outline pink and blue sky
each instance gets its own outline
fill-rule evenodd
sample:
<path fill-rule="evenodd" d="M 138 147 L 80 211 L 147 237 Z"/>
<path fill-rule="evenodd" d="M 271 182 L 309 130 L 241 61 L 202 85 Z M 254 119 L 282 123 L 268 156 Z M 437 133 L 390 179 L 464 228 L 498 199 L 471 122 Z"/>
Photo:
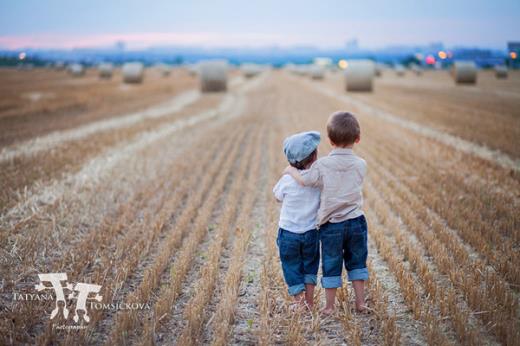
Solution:
<path fill-rule="evenodd" d="M 397 1 L 383 0 L 344 1 L 330 0 L 313 1 L 299 0 L 262 0 L 256 1 L 222 0 L 207 1 L 199 0 L 181 1 L 169 0 L 112 0 L 67 1 L 63 0 L 0 0 L 0 48 L 16 49 L 29 48 L 59 48 L 100 47 L 113 45 L 117 41 L 124 41 L 129 48 L 176 45 L 215 47 L 245 47 L 310 45 L 325 48 L 342 47 L 348 39 L 357 38 L 363 48 L 375 48 L 400 44 L 423 44 L 435 41 L 443 41 L 447 46 L 460 45 L 505 49 L 506 41 L 519 40 L 520 0 L 440 0 L 436 1 L 404 0 Z"/>

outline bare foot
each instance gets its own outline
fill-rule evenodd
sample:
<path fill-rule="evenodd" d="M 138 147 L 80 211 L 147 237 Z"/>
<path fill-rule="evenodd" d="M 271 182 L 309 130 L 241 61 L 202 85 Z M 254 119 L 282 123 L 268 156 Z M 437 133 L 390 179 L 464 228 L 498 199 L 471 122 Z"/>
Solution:
<path fill-rule="evenodd" d="M 356 305 L 356 312 L 359 313 L 364 313 L 368 312 L 368 308 L 364 305 L 359 305 L 361 306 Z"/>
<path fill-rule="evenodd" d="M 325 309 L 321 310 L 321 314 L 328 316 L 332 316 L 333 315 L 335 310 L 333 309 L 335 308 L 323 308 Z"/>
<path fill-rule="evenodd" d="M 312 311 L 314 307 L 314 302 L 304 301 L 303 302 L 303 303 L 308 309 Z"/>

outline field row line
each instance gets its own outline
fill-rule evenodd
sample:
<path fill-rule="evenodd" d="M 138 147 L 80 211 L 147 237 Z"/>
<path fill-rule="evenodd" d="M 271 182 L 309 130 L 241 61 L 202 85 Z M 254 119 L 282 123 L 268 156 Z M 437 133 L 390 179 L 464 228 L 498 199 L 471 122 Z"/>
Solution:
<path fill-rule="evenodd" d="M 258 341 L 260 345 L 265 346 L 274 344 L 273 335 L 273 325 L 279 317 L 278 314 L 273 313 L 277 305 L 276 298 L 274 292 L 276 288 L 284 287 L 281 284 L 281 276 L 279 268 L 278 257 L 275 247 L 275 239 L 274 235 L 277 224 L 276 219 L 276 211 L 270 187 L 275 185 L 278 174 L 276 174 L 277 164 L 281 163 L 278 157 L 276 148 L 274 144 L 279 138 L 279 130 L 277 126 L 276 130 L 270 132 L 268 143 L 268 156 L 269 168 L 268 187 L 264 192 L 269 205 L 267 209 L 266 222 L 264 226 L 263 235 L 265 240 L 266 250 L 260 276 L 261 293 L 260 291 L 258 304 L 260 312 L 260 320 L 258 334 Z"/>
<path fill-rule="evenodd" d="M 455 149 L 478 157 L 498 165 L 504 168 L 520 172 L 520 160 L 515 159 L 504 153 L 498 150 L 494 150 L 485 146 L 461 138 L 403 118 L 396 114 L 389 112 L 360 100 L 349 95 L 332 90 L 328 87 L 307 81 L 302 82 L 321 94 L 328 96 L 355 107 L 364 115 L 368 115 L 402 127 L 418 134 L 442 143 Z"/>
<path fill-rule="evenodd" d="M 494 277 L 484 268 L 473 263 L 468 263 L 469 258 L 464 252 L 464 256 L 459 256 L 456 261 L 453 255 L 461 254 L 462 248 L 456 247 L 458 240 L 448 236 L 441 226 L 436 228 L 441 234 L 432 234 L 431 229 L 431 224 L 422 223 L 421 217 L 417 218 L 416 210 L 422 210 L 420 205 L 411 203 L 417 208 L 402 207 L 410 204 L 409 200 L 400 198 L 399 193 L 395 193 L 396 185 L 390 184 L 376 171 L 373 175 L 377 184 L 377 188 L 384 196 L 372 196 L 372 199 L 384 198 L 387 204 L 397 209 L 401 219 L 416 236 L 420 239 L 426 250 L 432 257 L 440 271 L 447 275 L 454 287 L 458 287 L 463 293 L 468 305 L 476 311 L 486 311 L 478 315 L 485 323 L 492 321 L 496 323 L 495 329 L 499 337 L 504 340 L 509 338 L 507 330 L 515 326 L 514 320 L 516 320 L 517 308 L 516 300 L 509 290 L 506 284 L 500 282 L 500 278 Z M 432 287 L 429 292 L 433 297 L 438 296 L 441 302 L 443 302 L 442 296 L 449 295 L 450 290 L 445 287 L 440 290 L 436 290 Z M 457 317 L 463 318 L 459 325 L 460 332 L 466 334 L 463 326 L 469 325 L 468 320 L 470 315 L 464 316 L 456 312 Z M 422 257 L 418 254 L 416 261 L 422 261 Z M 369 187 L 366 191 L 372 191 Z M 470 336 L 464 336 L 466 340 Z M 426 265 L 424 270 L 428 270 Z M 452 296 L 456 296 L 455 292 Z"/>
<path fill-rule="evenodd" d="M 266 125 L 262 125 L 261 128 L 255 131 L 259 134 L 256 140 L 254 153 L 252 155 L 252 169 L 253 175 L 249 177 L 248 183 L 245 189 L 246 198 L 242 206 L 247 212 L 241 213 L 237 221 L 237 232 L 231 253 L 230 263 L 223 283 L 223 288 L 222 295 L 214 313 L 212 327 L 213 332 L 211 344 L 214 346 L 222 346 L 226 344 L 234 321 L 234 315 L 237 303 L 240 285 L 245 258 L 253 231 L 253 226 L 250 220 L 250 213 L 258 199 L 258 191 L 257 191 L 262 160 L 262 147 L 259 143 L 265 143 L 267 132 Z"/>
<path fill-rule="evenodd" d="M 508 306 L 514 299 L 509 292 L 509 284 L 498 275 L 501 271 L 487 267 L 486 260 L 486 252 L 482 246 L 477 248 L 479 252 L 477 252 L 469 246 L 463 243 L 463 239 L 467 239 L 469 235 L 465 236 L 460 234 L 462 230 L 450 230 L 443 219 L 438 214 L 431 210 L 422 199 L 414 194 L 411 189 L 412 187 L 398 179 L 396 175 L 391 173 L 387 167 L 395 167 L 394 162 L 387 162 L 381 157 L 375 161 L 382 163 L 386 166 L 378 165 L 374 167 L 375 174 L 380 175 L 385 182 L 380 188 L 387 190 L 387 194 L 391 196 L 390 203 L 397 199 L 396 206 L 411 205 L 414 212 L 413 218 L 419 220 L 430 229 L 434 232 L 436 238 L 444 243 L 458 263 L 466 265 L 469 271 L 474 272 L 474 278 L 475 282 L 479 282 L 484 281 L 484 285 L 489 289 L 494 290 L 493 296 L 500 300 L 506 298 L 501 305 Z M 502 262 L 496 262 L 496 255 L 487 257 L 487 261 L 491 264 L 500 268 Z M 430 204 L 432 201 L 432 194 L 429 195 Z M 512 306 L 510 310 L 511 312 L 516 309 Z M 471 232 L 470 236 L 478 237 Z M 507 266 L 512 270 L 515 269 L 511 266 Z M 479 244 L 486 243 L 482 240 Z M 509 275 L 503 275 L 507 278 Z"/>
<path fill-rule="evenodd" d="M 166 206 L 157 213 L 149 213 L 149 222 L 142 223 L 146 225 L 153 224 L 153 230 L 161 230 L 162 237 L 157 241 L 154 231 L 151 238 L 146 228 L 137 234 L 143 236 L 151 245 L 153 239 L 153 247 L 148 246 L 144 252 L 139 254 L 147 257 L 126 266 L 131 268 L 130 273 L 144 271 L 144 276 L 138 289 L 142 287 L 149 274 L 148 262 L 155 261 L 157 253 L 163 253 L 167 256 L 163 250 L 164 242 L 171 238 L 174 233 L 183 233 L 189 222 L 197 213 L 197 208 L 201 208 L 202 201 L 200 197 L 208 193 L 211 188 L 207 181 L 201 178 L 207 175 L 215 176 L 222 167 L 225 156 L 234 146 L 232 139 L 227 139 L 222 142 L 215 140 L 219 133 L 215 133 L 208 140 L 206 144 L 195 146 L 199 152 L 186 151 L 186 160 L 182 164 L 184 169 L 180 171 L 173 171 L 173 176 L 178 175 L 180 187 L 169 197 Z M 126 253 L 123 246 L 121 248 L 120 257 L 110 258 L 108 263 L 119 263 L 125 259 Z M 128 269 L 119 275 L 115 274 L 120 288 L 125 282 L 128 274 Z M 123 269 L 115 266 L 116 273 Z M 203 160 L 203 164 L 199 164 L 199 159 Z M 214 160 L 218 164 L 213 164 Z M 130 256 L 137 258 L 140 256 Z"/>
<path fill-rule="evenodd" d="M 403 343 L 401 332 L 397 325 L 397 318 L 395 310 L 392 313 L 388 301 L 388 296 L 385 291 L 386 289 L 383 284 L 378 278 L 377 272 L 374 270 L 373 261 L 369 257 L 367 265 L 370 275 L 367 287 L 370 297 L 373 297 L 374 305 L 372 309 L 376 317 L 379 329 L 382 334 L 381 338 L 384 345 L 399 345 Z"/>
<path fill-rule="evenodd" d="M 84 165 L 80 171 L 72 175 L 68 175 L 62 180 L 57 181 L 43 188 L 41 192 L 20 203 L 1 216 L 0 222 L 7 230 L 19 229 L 28 224 L 36 217 L 42 213 L 46 208 L 56 204 L 64 193 L 69 190 L 75 191 L 87 185 L 95 185 L 105 177 L 109 177 L 111 169 L 117 165 L 118 163 L 134 156 L 137 151 L 173 133 L 194 125 L 202 121 L 215 117 L 219 113 L 210 111 L 199 114 L 188 119 L 177 121 L 155 132 L 148 132 L 144 133 L 131 143 L 126 146 L 122 145 L 110 150 L 104 155 L 100 155 Z"/>
<path fill-rule="evenodd" d="M 202 220 L 200 224 L 197 221 L 193 231 L 183 243 L 181 251 L 177 255 L 170 271 L 171 274 L 169 284 L 162 287 L 153 312 L 150 317 L 145 321 L 142 336 L 138 344 L 155 344 L 155 333 L 162 325 L 168 321 L 170 313 L 174 304 L 182 291 L 182 284 L 185 283 L 188 272 L 192 267 L 192 263 L 197 253 L 197 249 L 205 237 L 210 237 L 208 223 Z M 249 164 L 249 158 L 253 149 L 253 142 L 249 131 L 245 131 L 246 143 L 241 145 L 242 151 L 240 154 L 239 166 L 236 172 L 231 175 L 224 177 L 231 185 L 228 189 L 225 197 L 219 195 L 224 191 L 212 189 L 207 197 L 210 201 L 220 199 L 223 206 L 235 206 L 234 210 L 225 211 L 220 215 L 216 221 L 217 233 L 210 241 L 211 243 L 208 251 L 210 259 L 216 255 L 209 252 L 217 243 L 222 251 L 224 239 L 228 236 L 230 226 L 228 222 L 233 222 L 233 217 L 236 212 L 236 204 L 240 195 L 240 187 L 244 185 L 245 175 L 246 170 Z M 210 277 L 204 276 L 201 272 L 199 284 L 203 285 L 211 281 Z M 215 263 L 210 263 L 208 258 L 205 264 L 201 265 L 202 271 L 210 267 L 215 265 Z M 204 291 L 196 290 L 193 298 Z M 194 286 L 200 289 L 200 286 L 196 285 Z M 228 223 L 227 226 L 222 223 Z M 203 317 L 199 315 L 198 318 Z"/>
<path fill-rule="evenodd" d="M 198 90 L 187 90 L 167 101 L 143 110 L 124 115 L 96 121 L 67 130 L 53 132 L 49 134 L 32 139 L 4 148 L 0 152 L 0 163 L 13 160 L 22 156 L 30 156 L 42 151 L 46 151 L 66 142 L 84 138 L 96 133 L 127 127 L 146 120 L 159 118 L 176 113 L 199 100 L 202 96 Z M 234 88 L 240 86 L 244 81 L 243 77 L 235 77 L 230 81 L 230 85 Z"/>
<path fill-rule="evenodd" d="M 423 181 L 419 184 L 411 182 L 407 179 L 399 179 L 402 189 L 406 186 L 415 200 L 419 199 L 423 205 L 429 205 L 433 213 L 437 213 L 439 218 L 443 217 L 446 224 L 439 224 L 436 229 L 445 231 L 439 234 L 447 233 L 447 226 L 452 227 L 458 236 L 468 243 L 478 251 L 479 256 L 483 256 L 506 280 L 514 285 L 519 284 L 520 276 L 520 270 L 515 264 L 518 254 L 513 248 L 519 233 L 514 226 L 515 216 L 511 214 L 507 217 L 496 215 L 485 216 L 481 215 L 475 215 L 476 211 L 482 210 L 481 214 L 490 212 L 482 205 L 479 198 L 470 191 L 465 192 L 473 194 L 464 199 L 465 203 L 458 204 L 450 201 L 457 197 L 460 201 L 461 196 L 465 196 L 461 190 L 466 188 L 464 182 L 436 172 L 426 160 L 425 167 L 418 168 L 426 171 L 429 181 Z M 389 146 L 382 147 L 378 153 L 373 146 L 368 146 L 367 152 L 373 153 L 376 162 L 387 167 L 386 172 L 391 167 L 395 174 L 402 176 L 412 176 L 420 173 L 417 168 L 417 157 L 408 157 L 407 151 L 403 148 L 396 148 Z M 497 228 L 503 228 L 502 232 L 510 231 L 509 236 L 501 235 Z M 443 186 L 445 191 L 458 191 L 448 195 L 437 187 Z M 467 252 L 471 255 L 472 250 L 466 245 Z M 503 211 L 506 215 L 513 212 Z M 399 154 L 399 160 L 394 156 Z M 413 197 L 406 197 L 408 201 Z M 504 208 L 497 205 L 496 208 Z M 379 142 L 383 139 L 379 137 Z"/>
<path fill-rule="evenodd" d="M 435 243 L 431 245 L 421 238 L 421 234 L 417 234 L 413 226 L 398 220 L 398 216 L 393 212 L 389 203 L 382 199 L 383 195 L 376 191 L 374 186 L 369 182 L 366 189 L 367 197 L 370 201 L 370 208 L 379 216 L 384 215 L 381 222 L 391 233 L 395 242 L 406 259 L 410 264 L 410 269 L 417 274 L 428 295 L 428 303 L 430 307 L 439 306 L 439 316 L 449 318 L 460 340 L 467 340 L 471 344 L 475 344 L 479 338 L 478 331 L 474 323 L 470 323 L 472 317 L 471 311 L 466 304 L 453 303 L 458 295 L 454 283 L 441 278 L 440 274 L 445 267 L 439 268 L 439 258 L 446 254 L 442 252 L 442 245 Z M 425 260 L 432 254 L 433 249 L 437 250 L 432 261 Z"/>
<path fill-rule="evenodd" d="M 235 226 L 236 218 L 240 218 L 244 214 L 248 214 L 251 208 L 247 208 L 252 204 L 247 202 L 253 198 L 244 190 L 246 179 L 245 179 L 247 167 L 251 176 L 253 170 L 251 165 L 253 144 L 249 144 L 237 174 L 238 179 L 234 179 L 230 198 L 226 205 L 223 213 L 220 217 L 217 223 L 217 233 L 211 242 L 207 251 L 208 255 L 208 259 L 202 267 L 200 276 L 198 280 L 194 285 L 194 294 L 187 303 L 185 307 L 183 316 L 186 324 L 180 333 L 177 343 L 183 345 L 192 345 L 202 343 L 200 339 L 205 318 L 204 312 L 214 292 L 218 279 L 218 275 L 224 249 L 227 247 L 231 229 Z M 242 205 L 239 212 L 238 205 Z"/>
<path fill-rule="evenodd" d="M 149 145 L 174 133 L 218 117 L 225 121 L 237 116 L 243 110 L 236 105 L 241 103 L 244 91 L 240 89 L 249 90 L 259 83 L 248 82 L 236 91 L 227 93 L 216 109 L 207 110 L 187 118 L 181 118 L 152 131 L 145 131 L 130 141 L 122 143 L 116 147 L 108 150 L 84 164 L 78 172 L 44 187 L 25 200 L 5 212 L 0 218 L 0 222 L 10 228 L 16 228 L 20 224 L 26 223 L 39 212 L 42 205 L 49 205 L 55 203 L 61 196 L 65 189 L 75 189 L 86 184 L 95 184 L 114 167 L 120 162 L 130 157 L 137 151 Z"/>
<path fill-rule="evenodd" d="M 473 211 L 478 210 L 480 215 L 475 215 L 474 219 L 481 223 L 489 225 L 489 229 L 482 229 L 490 239 L 492 243 L 499 243 L 501 235 L 513 238 L 514 243 L 520 241 L 520 230 L 518 222 L 520 219 L 514 218 L 516 209 L 520 206 L 520 197 L 512 192 L 520 188 L 520 182 L 510 172 L 499 169 L 479 160 L 473 160 L 451 150 L 428 139 L 417 136 L 408 136 L 401 131 L 390 131 L 373 121 L 370 125 L 373 138 L 379 141 L 384 140 L 394 145 L 380 148 L 387 151 L 388 159 L 401 162 L 397 168 L 406 170 L 408 175 L 429 180 L 427 185 L 438 187 L 430 189 L 436 192 L 439 191 L 438 186 L 443 186 L 443 190 L 450 193 L 446 195 L 454 205 L 472 205 Z M 465 202 L 454 201 L 453 197 L 461 196 Z M 417 164 L 417 160 L 421 160 L 421 164 Z"/>
<path fill-rule="evenodd" d="M 108 292 L 104 297 L 115 297 L 117 293 L 135 268 L 150 250 L 152 244 L 168 225 L 170 216 L 176 212 L 177 205 L 183 201 L 185 194 L 190 188 L 185 182 L 175 189 L 174 199 L 163 191 L 158 196 L 154 196 L 150 191 L 144 188 L 149 185 L 146 181 L 142 192 L 133 194 L 142 201 L 150 199 L 144 212 L 128 226 L 124 225 L 128 221 L 132 220 L 134 213 L 126 209 L 123 213 L 111 219 L 119 224 L 110 227 L 109 236 L 124 235 L 120 240 L 125 244 L 130 245 L 122 248 L 117 241 L 118 248 L 111 252 L 111 246 L 101 248 L 91 252 L 87 251 L 81 251 L 73 257 L 71 262 L 74 269 L 82 272 L 94 270 L 95 282 L 113 277 L 110 281 Z M 235 117 L 243 111 L 244 102 L 237 96 L 242 96 L 243 92 L 240 88 L 235 94 L 225 97 L 218 110 L 220 121 L 215 124 L 214 130 L 210 128 L 209 132 L 215 134 L 221 133 L 217 130 L 222 124 L 226 124 L 225 120 Z M 193 169 L 202 172 L 200 160 L 207 161 L 204 157 L 208 159 L 212 157 L 212 152 L 207 150 L 208 146 L 205 146 L 206 150 L 198 150 L 202 152 L 196 155 L 196 163 L 190 167 L 188 161 L 182 158 L 178 168 L 173 170 L 174 174 L 168 177 L 164 175 L 154 177 L 160 181 L 164 178 L 168 179 L 168 183 L 155 184 L 154 192 L 161 187 L 172 186 L 175 181 L 175 176 L 183 171 L 192 171 L 190 177 L 196 173 Z M 224 150 L 222 141 L 213 141 L 208 137 L 205 141 L 218 152 Z M 149 237 L 141 236 L 149 233 L 146 226 L 151 224 L 155 225 Z M 118 268 L 113 272 L 113 263 L 123 263 L 125 268 Z M 98 272 L 96 268 L 102 268 L 101 263 L 107 263 L 109 268 Z M 105 218 L 101 223 L 100 227 L 104 227 L 103 224 L 109 225 L 111 221 Z M 99 257 L 101 261 L 92 262 L 95 257 Z M 70 264 L 63 258 L 62 265 Z M 85 262 L 84 266 L 79 263 L 82 258 Z M 156 210 L 160 210 L 159 217 L 156 217 Z M 91 238 L 93 233 L 89 233 L 86 239 Z M 169 199 L 164 206 L 165 196 Z M 84 240 L 76 244 L 76 249 Z M 140 207 L 133 206 L 133 211 Z M 186 158 L 191 157 L 185 153 Z M 133 205 L 129 201 L 127 205 Z M 170 180 L 173 175 L 174 180 Z M 121 234 L 124 229 L 125 233 Z"/>
<path fill-rule="evenodd" d="M 186 275 L 189 268 L 188 264 L 192 262 L 188 258 L 194 254 L 193 247 L 200 243 L 206 233 L 206 228 L 207 218 L 211 216 L 213 208 L 208 205 L 215 205 L 218 198 L 223 198 L 218 196 L 219 187 L 213 187 L 209 191 L 210 197 L 206 196 L 202 208 L 197 211 L 197 218 L 195 221 L 195 230 L 189 234 L 188 238 L 184 239 L 182 250 L 175 258 L 175 263 L 180 262 L 177 266 L 171 269 L 176 271 L 170 273 L 171 277 L 169 286 L 164 286 L 158 294 L 166 300 L 167 304 L 161 304 L 158 308 L 162 311 L 164 307 L 173 304 L 179 292 L 183 278 Z M 231 119 L 239 115 L 243 112 L 245 104 L 244 97 L 235 97 L 227 99 L 220 108 L 229 108 L 232 109 L 219 119 L 227 120 Z M 189 218 L 183 218 L 183 214 L 178 217 L 174 230 L 179 229 L 179 231 L 172 235 L 168 235 L 167 243 L 171 243 L 170 240 L 177 244 L 184 238 Z M 149 334 L 146 324 L 153 329 L 155 326 L 156 319 L 162 317 L 157 315 L 156 307 L 153 309 L 156 314 L 152 317 L 154 324 L 149 324 L 150 320 L 146 321 L 145 328 L 147 331 L 143 335 Z M 225 137 L 229 140 L 231 137 L 234 141 L 238 141 L 238 146 L 240 149 L 242 140 L 239 138 L 244 138 L 243 133 L 239 136 Z M 219 162 L 225 158 L 229 169 L 231 163 L 227 156 L 223 156 L 220 160 L 218 157 L 210 158 Z M 150 289 L 154 289 L 161 279 L 158 276 L 154 276 L 154 281 Z M 207 171 L 204 179 L 214 177 L 216 173 L 211 173 Z M 220 149 L 224 151 L 224 155 L 234 156 L 220 145 Z M 161 253 L 160 258 L 167 259 L 168 255 L 160 249 Z M 144 282 L 148 282 L 147 275 L 150 271 L 148 268 L 140 288 Z M 244 96 L 244 90 L 240 89 L 237 93 L 240 96 Z M 133 324 L 135 321 L 135 315 L 128 323 Z M 234 125 L 227 123 L 226 129 Z M 142 293 L 136 296 L 144 299 Z M 212 142 L 222 144 L 217 139 Z M 215 129 L 216 134 L 223 132 Z M 163 260 L 162 268 L 167 264 Z M 128 328 L 122 328 L 124 334 Z M 119 318 L 126 319 L 126 314 Z M 117 329 L 117 328 L 112 331 L 112 337 Z M 146 297 L 150 297 L 149 293 L 144 295 Z M 135 297 L 135 295 L 131 295 L 129 299 Z M 157 273 L 165 270 L 156 270 Z M 233 102 L 229 100 L 235 100 L 238 102 Z M 199 158 L 200 156 L 194 155 Z M 229 177 L 225 179 L 229 180 Z"/>
<path fill-rule="evenodd" d="M 371 239 L 374 241 L 379 253 L 389 266 L 399 284 L 406 303 L 412 312 L 415 319 L 421 321 L 425 329 L 424 336 L 429 344 L 450 345 L 452 343 L 443 332 L 439 323 L 440 320 L 437 318 L 432 310 L 432 306 L 426 289 L 417 284 L 416 278 L 404 264 L 397 254 L 400 247 L 396 245 L 390 236 L 385 235 L 384 225 L 380 223 L 386 216 L 377 214 L 371 208 L 367 208 L 365 214 L 367 217 L 370 229 Z"/>
<path fill-rule="evenodd" d="M 34 155 L 42 151 L 47 151 L 69 141 L 82 139 L 96 133 L 127 127 L 148 119 L 153 119 L 163 117 L 180 111 L 184 108 L 200 99 L 201 95 L 199 91 L 193 90 L 184 92 L 163 104 L 157 105 L 144 110 L 126 115 L 96 121 L 67 130 L 58 131 L 19 143 L 9 147 L 3 148 L 0 152 L 0 163 L 13 160 L 22 156 L 29 156 Z"/>
<path fill-rule="evenodd" d="M 216 159 L 221 162 L 222 167 L 218 164 L 212 167 L 213 169 L 205 174 L 199 184 L 199 189 L 191 196 L 189 206 L 180 214 L 172 231 L 166 236 L 157 252 L 152 264 L 145 270 L 143 279 L 138 287 L 126 297 L 126 302 L 141 302 L 149 300 L 153 291 L 157 288 L 160 283 L 162 273 L 168 268 L 172 254 L 178 251 L 187 235 L 200 232 L 206 229 L 208 221 L 215 206 L 218 201 L 219 195 L 225 186 L 226 178 L 232 167 L 234 159 L 239 153 L 239 147 L 243 140 L 236 140 L 229 152 L 223 152 Z M 163 316 L 169 308 L 179 293 L 179 286 L 188 268 L 188 256 L 193 254 L 185 252 L 183 247 L 177 255 L 177 258 L 170 270 L 170 283 L 161 289 L 158 295 L 165 298 L 160 303 L 153 306 L 154 312 L 152 321 L 155 321 Z M 138 321 L 136 311 L 125 311 L 118 314 L 108 340 L 107 344 L 124 342 L 129 330 L 133 329 Z"/>
<path fill-rule="evenodd" d="M 101 261 L 98 267 L 107 269 L 94 272 L 94 281 L 103 283 L 106 288 L 103 296 L 115 298 L 116 294 L 123 286 L 131 275 L 136 272 L 138 264 L 143 262 L 145 257 L 152 253 L 154 262 L 148 267 L 144 269 L 143 279 L 137 289 L 143 296 L 154 277 L 152 271 L 158 267 L 158 259 L 162 259 L 162 264 L 169 257 L 165 251 L 165 243 L 175 234 L 180 232 L 174 232 L 176 227 L 184 230 L 192 217 L 197 214 L 197 210 L 202 201 L 202 196 L 207 192 L 211 185 L 209 178 L 200 181 L 199 177 L 208 174 L 212 176 L 221 168 L 221 164 L 209 165 L 209 170 L 203 165 L 194 170 L 186 169 L 186 173 L 190 173 L 189 178 L 185 183 L 183 187 L 171 194 L 163 207 L 159 210 L 145 210 L 142 220 L 132 223 L 125 233 L 122 241 L 116 243 L 117 247 L 111 251 L 107 251 L 104 256 L 100 254 Z M 223 162 L 225 151 L 235 146 L 231 140 L 226 140 L 221 147 L 214 145 L 209 152 L 218 153 L 214 157 L 218 163 Z M 96 311 L 91 320 L 96 322 L 102 318 L 108 318 L 111 316 L 102 316 L 102 311 Z M 161 245 L 156 256 L 151 250 L 152 244 Z M 179 215 L 172 225 L 168 224 L 171 217 L 175 212 Z M 165 238 L 161 243 L 156 241 L 160 234 L 165 234 Z M 119 311 L 115 316 L 125 315 L 126 311 Z M 183 210 L 177 211 L 182 202 Z M 184 202 L 183 195 L 188 196 Z M 142 303 L 145 299 L 135 301 Z M 194 162 L 196 157 L 192 155 Z M 195 187 L 195 191 L 191 190 Z"/>
<path fill-rule="evenodd" d="M 142 184 L 133 185 L 137 188 L 123 203 L 116 207 L 114 213 L 105 214 L 103 219 L 91 226 L 87 231 L 78 232 L 74 229 L 80 226 L 81 220 L 72 219 L 73 223 L 64 230 L 53 227 L 42 227 L 41 222 L 38 232 L 26 232 L 16 241 L 18 252 L 30 254 L 37 254 L 45 251 L 46 267 L 51 268 L 56 272 L 60 270 L 65 270 L 73 276 L 86 269 L 85 263 L 99 263 L 98 261 L 94 262 L 95 256 L 103 258 L 105 251 L 109 251 L 110 245 L 100 247 L 99 244 L 115 244 L 104 240 L 117 234 L 121 234 L 123 228 L 134 227 L 129 222 L 140 223 L 145 216 L 136 214 L 152 207 L 160 209 L 169 191 L 174 187 L 175 193 L 181 198 L 183 194 L 179 192 L 187 189 L 186 181 L 181 182 L 181 176 L 190 169 L 193 174 L 193 169 L 184 164 L 190 160 L 190 153 L 185 152 L 178 158 L 165 164 L 166 170 Z M 59 238 L 59 247 L 50 246 L 50 250 L 41 250 L 42 246 L 47 246 L 49 240 Z M 211 149 L 201 153 L 204 165 L 212 153 Z M 70 243 L 73 236 L 74 246 L 70 249 L 64 250 Z M 25 256 L 23 260 L 29 262 L 35 260 L 30 256 Z M 125 238 L 116 241 L 126 241 L 130 234 L 126 231 Z M 55 261 L 61 261 L 61 265 L 57 265 Z M 85 215 L 78 215 L 77 218 L 83 218 Z M 213 145 L 213 152 L 217 147 Z M 197 164 L 197 171 L 201 165 Z M 106 194 L 106 189 L 101 192 Z"/>
<path fill-rule="evenodd" d="M 60 255 L 61 264 L 57 270 L 63 270 L 67 267 L 69 275 L 77 275 L 81 269 L 84 263 L 92 263 L 96 257 L 105 255 L 103 250 L 107 250 L 110 246 L 99 248 L 99 244 L 111 244 L 106 241 L 108 235 L 114 236 L 121 233 L 125 229 L 131 228 L 136 224 L 142 223 L 149 209 L 151 214 L 161 209 L 165 201 L 169 196 L 171 189 L 180 199 L 186 191 L 187 187 L 186 181 L 181 183 L 184 174 L 188 172 L 188 167 L 184 165 L 177 165 L 176 174 L 154 179 L 149 183 L 136 187 L 137 189 L 128 200 L 118 206 L 115 213 L 106 214 L 96 227 L 85 234 L 81 233 L 79 242 L 77 232 L 69 232 L 59 239 L 62 246 L 59 250 L 63 252 L 63 246 L 71 241 L 67 238 L 74 237 L 75 243 L 73 248 Z M 48 229 L 44 228 L 37 235 L 30 233 L 19 245 L 21 253 L 33 253 L 35 249 L 27 246 L 42 244 L 42 236 L 46 235 Z M 184 163 L 188 156 L 186 152 L 178 161 Z M 125 239 L 129 237 L 130 233 L 124 232 Z M 211 151 L 205 157 L 209 158 Z"/>
<path fill-rule="evenodd" d="M 447 84 L 446 81 L 436 80 L 429 78 L 428 73 L 423 72 L 424 76 L 412 77 L 412 79 L 408 78 L 386 79 L 383 71 L 383 78 L 377 78 L 377 84 L 389 87 L 396 87 L 406 89 L 422 89 L 426 91 L 431 90 L 454 91 L 475 94 L 483 93 L 488 94 L 492 93 L 504 97 L 517 97 L 519 96 L 517 92 L 502 90 L 484 89 L 478 86 L 472 85 L 465 86 L 452 84 Z M 330 74 L 326 77 L 329 77 L 337 83 L 344 83 L 345 77 L 341 74 Z"/>

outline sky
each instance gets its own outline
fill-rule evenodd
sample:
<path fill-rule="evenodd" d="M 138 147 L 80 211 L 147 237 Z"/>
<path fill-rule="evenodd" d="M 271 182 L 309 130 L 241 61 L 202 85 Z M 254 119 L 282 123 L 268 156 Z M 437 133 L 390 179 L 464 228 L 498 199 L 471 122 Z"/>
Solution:
<path fill-rule="evenodd" d="M 361 47 L 370 49 L 396 45 L 424 44 L 441 41 L 448 47 L 457 45 L 505 49 L 507 41 L 520 40 L 520 0 L 439 0 L 433 1 L 413 0 L 322 0 L 318 1 L 296 0 L 259 0 L 255 1 L 233 0 L 127 0 L 123 1 L 117 0 L 0 0 L 0 47 L 14 50 L 25 48 L 74 48 L 111 46 L 117 41 L 124 41 L 129 49 L 135 49 L 153 46 L 252 47 L 277 46 L 283 47 L 300 46 L 314 46 L 320 48 L 342 48 L 348 40 L 357 39 Z"/>

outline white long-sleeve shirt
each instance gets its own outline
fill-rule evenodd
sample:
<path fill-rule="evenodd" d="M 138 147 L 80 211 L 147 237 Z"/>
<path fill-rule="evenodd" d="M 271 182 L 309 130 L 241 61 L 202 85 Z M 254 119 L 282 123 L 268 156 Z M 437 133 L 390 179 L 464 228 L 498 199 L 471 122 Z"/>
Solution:
<path fill-rule="evenodd" d="M 276 199 L 282 203 L 279 222 L 279 227 L 294 233 L 304 233 L 309 230 L 316 229 L 317 221 L 317 214 L 320 203 L 320 189 L 315 187 L 305 187 L 300 185 L 289 175 L 284 175 L 273 188 L 273 192 Z"/>

